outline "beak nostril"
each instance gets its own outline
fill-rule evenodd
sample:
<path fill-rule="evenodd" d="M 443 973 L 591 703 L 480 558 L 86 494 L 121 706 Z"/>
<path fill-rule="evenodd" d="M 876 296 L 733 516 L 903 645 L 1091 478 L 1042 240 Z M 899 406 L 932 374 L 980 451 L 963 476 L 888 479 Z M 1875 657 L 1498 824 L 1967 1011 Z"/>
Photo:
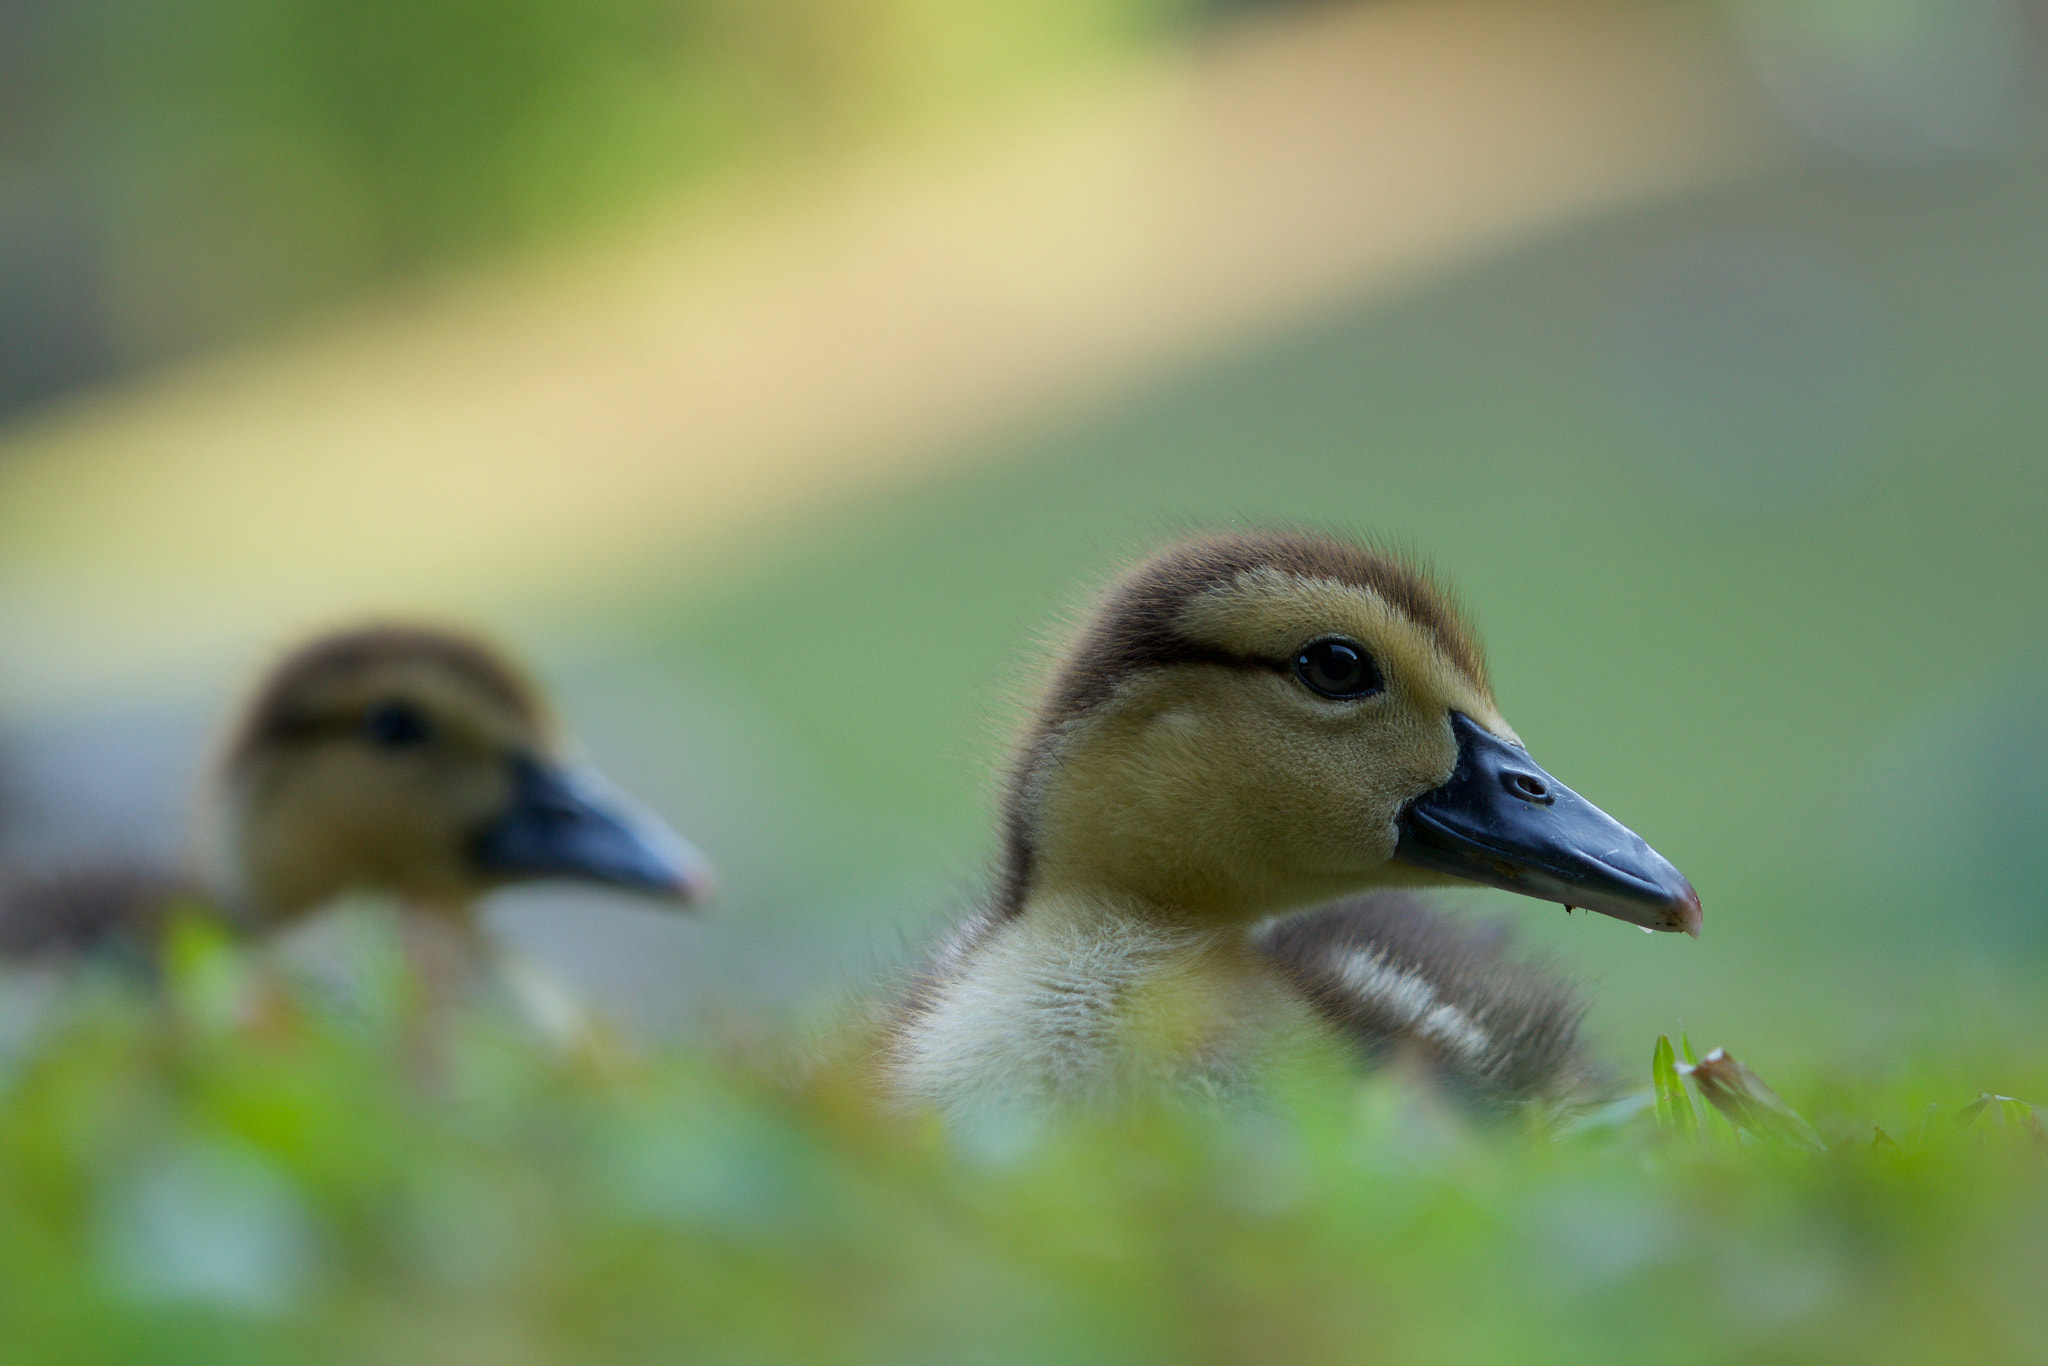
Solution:
<path fill-rule="evenodd" d="M 1553 799 L 1547 784 L 1534 775 L 1522 772 L 1510 771 L 1502 775 L 1503 786 L 1514 796 L 1525 801 L 1548 805 Z"/>

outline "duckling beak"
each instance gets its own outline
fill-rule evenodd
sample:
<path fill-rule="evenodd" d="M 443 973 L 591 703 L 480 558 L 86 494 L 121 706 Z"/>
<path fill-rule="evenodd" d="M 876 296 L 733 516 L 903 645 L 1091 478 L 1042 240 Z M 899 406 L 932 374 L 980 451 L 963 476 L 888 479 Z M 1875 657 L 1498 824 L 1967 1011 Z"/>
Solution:
<path fill-rule="evenodd" d="M 713 886 L 706 857 L 641 806 L 590 769 L 563 769 L 526 756 L 514 761 L 514 794 L 510 807 L 477 837 L 471 851 L 474 864 L 486 873 L 515 880 L 558 878 L 578 879 L 660 894 L 688 904 L 707 899 Z"/>
<path fill-rule="evenodd" d="M 1536 766 L 1526 751 L 1488 732 L 1462 713 L 1451 713 L 1459 754 L 1450 779 L 1411 802 L 1398 820 L 1396 860 L 1477 883 L 1603 913 L 1652 930 L 1682 931 L 1698 938 L 1702 919 L 1699 897 L 1685 877 L 1638 836 Z"/>

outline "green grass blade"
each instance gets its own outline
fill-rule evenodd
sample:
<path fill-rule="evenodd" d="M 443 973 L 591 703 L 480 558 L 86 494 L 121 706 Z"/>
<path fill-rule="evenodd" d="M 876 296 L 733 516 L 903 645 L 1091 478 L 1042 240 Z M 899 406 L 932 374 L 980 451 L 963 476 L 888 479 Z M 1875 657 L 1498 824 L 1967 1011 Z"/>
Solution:
<path fill-rule="evenodd" d="M 1993 1122 L 1985 1127 L 1987 1132 L 1994 1128 L 2011 1135 L 2022 1136 L 2043 1148 L 2048 1148 L 2048 1127 L 2034 1106 L 2009 1096 L 1985 1092 L 1958 1112 L 1955 1118 L 1956 1126 L 1965 1133 L 1971 1131 L 1979 1119 L 1989 1114 Z"/>
<path fill-rule="evenodd" d="M 1652 1069 L 1659 1128 L 1667 1132 L 1682 1133 L 1697 1139 L 1699 1135 L 1698 1119 L 1677 1069 L 1674 1051 L 1669 1036 L 1660 1034 L 1653 1051 Z"/>

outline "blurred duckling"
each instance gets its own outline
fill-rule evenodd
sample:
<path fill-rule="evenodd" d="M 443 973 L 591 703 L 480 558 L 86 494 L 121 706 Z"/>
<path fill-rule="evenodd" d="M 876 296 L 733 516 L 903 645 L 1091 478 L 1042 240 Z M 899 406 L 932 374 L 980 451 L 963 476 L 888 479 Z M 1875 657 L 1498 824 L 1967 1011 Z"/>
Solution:
<path fill-rule="evenodd" d="M 1477 640 L 1442 589 L 1392 554 L 1329 535 L 1285 533 L 1197 539 L 1159 553 L 1113 587 L 1060 663 L 1011 764 L 1003 807 L 1001 868 L 991 900 L 937 953 L 892 1020 L 879 1063 L 895 1097 L 961 1117 L 1064 1103 L 1098 1105 L 1149 1092 L 1250 1093 L 1287 1054 L 1345 1039 L 1370 1056 L 1409 1052 L 1483 1107 L 1565 1097 L 1591 1073 L 1575 1039 L 1580 1010 L 1571 990 L 1540 971 L 1511 962 L 1488 935 L 1436 917 L 1411 897 L 1381 893 L 1265 925 L 1340 897 L 1400 886 L 1483 885 L 1601 912 L 1652 930 L 1699 932 L 1700 903 L 1689 882 L 1642 840 L 1538 767 L 1496 707 Z"/>
<path fill-rule="evenodd" d="M 341 895 L 360 892 L 388 896 L 401 906 L 409 944 L 434 972 L 457 972 L 472 953 L 478 900 L 494 888 L 537 879 L 563 878 L 623 887 L 682 903 L 697 902 L 710 890 L 709 866 L 697 851 L 596 775 L 565 760 L 558 732 L 535 688 L 509 660 L 477 640 L 444 629 L 380 624 L 319 637 L 288 656 L 261 683 L 235 725 L 206 797 L 214 830 L 208 876 L 177 878 L 147 870 L 100 870 L 20 884 L 0 900 L 0 958 L 41 963 L 105 954 L 151 957 L 168 912 L 183 902 L 216 906 L 237 928 L 260 936 L 289 928 Z"/>

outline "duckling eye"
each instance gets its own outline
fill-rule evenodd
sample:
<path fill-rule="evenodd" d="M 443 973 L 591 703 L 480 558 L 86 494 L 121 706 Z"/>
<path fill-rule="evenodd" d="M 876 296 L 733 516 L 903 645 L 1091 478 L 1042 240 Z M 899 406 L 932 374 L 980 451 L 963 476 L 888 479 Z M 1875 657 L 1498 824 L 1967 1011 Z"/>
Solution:
<path fill-rule="evenodd" d="M 1296 673 L 1311 689 L 1326 696 L 1337 698 L 1356 698 L 1370 695 L 1383 690 L 1383 679 L 1373 659 L 1358 645 L 1340 638 L 1314 642 L 1302 650 L 1295 663 Z"/>
<path fill-rule="evenodd" d="M 364 732 L 372 743 L 384 748 L 397 749 L 419 745 L 430 739 L 430 725 L 415 708 L 403 703 L 387 702 L 374 707 L 364 717 Z"/>

